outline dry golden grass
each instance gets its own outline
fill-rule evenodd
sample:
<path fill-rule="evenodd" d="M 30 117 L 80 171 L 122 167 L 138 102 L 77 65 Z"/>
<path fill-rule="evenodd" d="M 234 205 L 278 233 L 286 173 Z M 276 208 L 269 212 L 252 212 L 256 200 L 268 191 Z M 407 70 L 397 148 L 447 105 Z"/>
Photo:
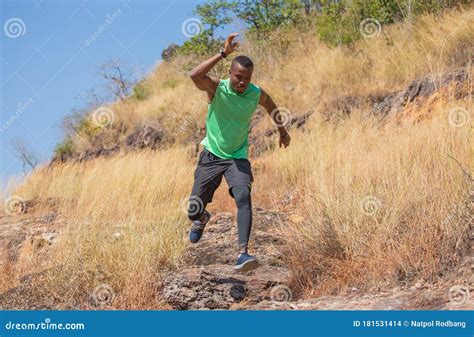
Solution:
<path fill-rule="evenodd" d="M 36 200 L 44 203 L 53 198 L 59 211 L 69 224 L 56 248 L 55 255 L 46 267 L 52 268 L 53 276 L 44 281 L 44 289 L 52 289 L 56 286 L 68 284 L 73 287 L 65 292 L 72 298 L 83 298 L 101 278 L 121 295 L 119 306 L 129 308 L 143 308 L 146 301 L 152 308 L 158 281 L 162 273 L 177 266 L 181 262 L 182 253 L 186 246 L 185 230 L 188 226 L 186 211 L 186 201 L 191 188 L 193 167 L 187 158 L 185 148 L 175 148 L 157 153 L 147 151 L 109 159 L 102 158 L 83 164 L 68 163 L 55 166 L 51 169 L 41 168 L 14 192 L 26 200 Z M 37 266 L 40 270 L 46 266 Z"/>
<path fill-rule="evenodd" d="M 472 98 L 453 103 L 440 101 L 433 109 L 432 118 L 425 122 L 378 128 L 370 120 L 362 119 L 355 114 L 336 127 L 326 124 L 315 124 L 310 133 L 296 133 L 291 150 L 269 153 L 263 159 L 266 164 L 265 180 L 275 182 L 275 187 L 267 187 L 282 196 L 286 191 L 303 194 L 296 206 L 302 218 L 300 222 L 291 223 L 281 230 L 288 243 L 285 249 L 287 264 L 292 270 L 294 283 L 302 289 L 319 292 L 331 292 L 342 289 L 349 284 L 377 285 L 381 282 L 406 281 L 422 278 L 432 279 L 458 261 L 468 242 L 469 214 L 467 206 L 470 184 L 462 170 L 449 155 L 457 159 L 467 171 L 470 167 L 471 132 L 467 124 L 462 127 L 455 127 L 449 123 L 449 112 L 460 105 L 472 110 Z"/>
<path fill-rule="evenodd" d="M 287 192 L 299 196 L 298 203 L 292 205 L 300 220 L 291 223 L 281 231 L 287 242 L 285 253 L 296 287 L 309 293 L 328 293 L 343 289 L 349 284 L 379 285 L 394 279 L 407 281 L 420 277 L 433 278 L 458 260 L 467 238 L 464 203 L 470 187 L 462 171 L 448 153 L 469 169 L 471 144 L 469 123 L 457 129 L 448 122 L 448 114 L 454 107 L 463 107 L 472 112 L 472 96 L 462 100 L 441 96 L 428 106 L 418 107 L 404 123 L 394 121 L 382 127 L 357 113 L 335 125 L 323 123 L 317 117 L 310 121 L 309 132 L 294 131 L 291 148 L 269 152 L 255 162 L 255 204 L 271 209 Z M 82 164 L 63 164 L 39 169 L 11 193 L 29 200 L 36 200 L 47 210 L 52 200 L 59 211 L 71 224 L 58 244 L 48 265 L 50 271 L 37 291 L 75 303 L 85 301 L 97 285 L 107 283 L 118 295 L 114 307 L 132 309 L 157 307 L 156 288 L 162 274 L 180 265 L 183 252 L 187 244 L 185 234 L 189 225 L 185 212 L 186 200 L 191 189 L 195 158 L 190 159 L 185 148 L 176 146 L 159 152 L 130 153 L 106 159 L 102 158 Z M 255 59 L 256 66 L 254 81 L 268 91 L 278 104 L 294 112 L 331 109 L 331 103 L 344 96 L 364 96 L 385 93 L 400 89 L 416 77 L 430 73 L 436 75 L 455 67 L 466 65 L 473 55 L 474 25 L 465 24 L 474 16 L 473 8 L 463 12 L 450 12 L 440 17 L 425 16 L 417 20 L 411 28 L 404 23 L 385 28 L 378 38 L 362 41 L 352 49 L 326 47 L 309 34 L 286 33 L 270 44 L 263 54 L 250 42 L 243 44 L 243 51 Z M 146 82 L 154 95 L 143 101 L 131 101 L 113 104 L 116 119 L 131 128 L 146 118 L 160 118 L 166 130 L 178 140 L 185 138 L 190 131 L 181 126 L 186 119 L 203 125 L 207 98 L 194 87 L 181 69 L 188 60 L 179 59 L 172 63 L 162 63 Z M 224 182 L 210 208 L 218 210 L 234 210 Z M 30 272 L 43 270 L 45 265 L 34 265 Z M 290 41 L 290 48 L 282 48 L 283 41 Z M 271 127 L 269 118 L 265 125 Z"/>

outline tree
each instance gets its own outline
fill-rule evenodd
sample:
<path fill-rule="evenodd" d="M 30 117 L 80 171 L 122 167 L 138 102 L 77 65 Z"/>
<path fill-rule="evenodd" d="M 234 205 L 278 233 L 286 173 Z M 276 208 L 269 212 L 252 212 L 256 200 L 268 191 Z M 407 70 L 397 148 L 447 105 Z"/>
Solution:
<path fill-rule="evenodd" d="M 225 0 L 215 0 L 202 5 L 198 5 L 193 12 L 200 17 L 200 19 L 203 25 L 207 25 L 209 27 L 205 31 L 205 35 L 208 35 L 211 41 L 215 39 L 215 34 L 216 29 L 221 28 L 228 24 L 232 22 L 232 17 L 228 15 L 236 8 L 238 3 L 235 1 L 230 2 Z"/>
<path fill-rule="evenodd" d="M 127 67 L 122 64 L 117 60 L 114 59 L 106 63 L 101 66 L 99 72 L 102 77 L 107 80 L 106 88 L 113 94 L 115 98 L 123 101 L 130 95 L 135 84 L 139 82 L 144 75 L 144 72 L 138 67 Z"/>
<path fill-rule="evenodd" d="M 194 35 L 179 48 L 179 53 L 184 55 L 197 54 L 206 54 L 216 52 L 220 47 L 223 41 L 221 38 L 216 38 L 215 34 L 216 30 L 232 22 L 231 12 L 237 7 L 237 1 L 218 0 L 214 0 L 202 5 L 198 5 L 192 12 L 197 15 L 202 25 L 201 30 L 198 34 Z"/>
<path fill-rule="evenodd" d="M 27 169 L 28 165 L 32 170 L 34 170 L 38 163 L 38 158 L 36 154 L 30 149 L 27 147 L 23 140 L 19 139 L 16 139 L 12 141 L 12 145 L 17 157 L 22 163 L 23 170 L 23 174 L 26 175 L 27 173 Z"/>
<path fill-rule="evenodd" d="M 305 7 L 303 2 L 299 0 L 245 0 L 240 2 L 234 11 L 238 18 L 242 19 L 246 24 L 250 33 L 256 33 L 257 37 L 264 37 L 272 33 L 271 32 L 291 18 L 293 22 L 297 19 L 300 14 Z"/>

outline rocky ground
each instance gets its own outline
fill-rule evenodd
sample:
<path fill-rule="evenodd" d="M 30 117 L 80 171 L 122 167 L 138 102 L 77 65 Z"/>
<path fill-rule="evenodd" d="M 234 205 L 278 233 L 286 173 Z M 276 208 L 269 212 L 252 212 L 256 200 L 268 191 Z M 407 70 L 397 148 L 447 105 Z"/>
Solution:
<path fill-rule="evenodd" d="M 434 284 L 428 284 L 421 281 L 410 287 L 394 287 L 385 291 L 375 291 L 371 293 L 364 293 L 354 288 L 347 294 L 336 296 L 326 296 L 318 298 L 297 298 L 288 286 L 290 275 L 288 270 L 283 264 L 280 249 L 283 242 L 278 234 L 278 229 L 286 224 L 286 220 L 277 212 L 256 208 L 254 212 L 254 223 L 252 235 L 253 248 L 252 252 L 260 259 L 261 267 L 254 271 L 243 273 L 237 273 L 232 268 L 236 255 L 236 225 L 232 220 L 231 214 L 221 213 L 213 217 L 208 225 L 201 241 L 196 245 L 190 246 L 188 251 L 189 267 L 171 275 L 165 281 L 163 287 L 163 297 L 172 308 L 181 310 L 190 309 L 234 309 L 257 310 L 348 310 L 352 309 L 369 310 L 403 310 L 407 309 L 456 310 L 470 309 L 474 308 L 469 297 L 469 290 L 472 286 L 470 264 L 466 262 L 456 275 L 452 275 L 441 282 Z"/>
<path fill-rule="evenodd" d="M 285 223 L 276 212 L 265 211 L 258 208 L 254 211 L 253 219 L 254 223 L 252 237 L 252 253 L 259 257 L 261 267 L 253 271 L 245 273 L 237 273 L 232 269 L 236 259 L 237 235 L 237 227 L 229 213 L 221 213 L 214 215 L 206 227 L 204 234 L 199 243 L 188 248 L 187 259 L 190 267 L 171 275 L 165 279 L 163 287 L 163 297 L 174 309 L 229 309 L 234 307 L 238 304 L 254 305 L 266 300 L 271 300 L 271 291 L 275 286 L 287 284 L 289 273 L 286 267 L 282 265 L 278 247 L 283 244 L 277 233 L 278 227 Z"/>
<path fill-rule="evenodd" d="M 245 273 L 237 273 L 232 269 L 236 255 L 236 231 L 235 216 L 225 212 L 214 214 L 200 242 L 195 245 L 190 245 L 186 255 L 186 267 L 168 275 L 161 284 L 162 299 L 173 309 L 182 310 L 198 309 L 251 310 L 392 310 L 399 309 L 466 310 L 474 308 L 469 295 L 473 285 L 470 260 L 466 261 L 458 271 L 447 276 L 441 281 L 431 285 L 420 281 L 409 287 L 395 287 L 384 291 L 362 292 L 354 287 L 345 294 L 315 298 L 298 298 L 289 287 L 290 273 L 283 263 L 281 248 L 284 243 L 278 233 L 281 226 L 285 226 L 288 220 L 282 217 L 280 212 L 255 208 L 251 252 L 258 257 L 261 265 L 257 270 Z M 5 265 L 17 262 L 33 250 L 47 250 L 59 240 L 65 222 L 53 212 L 41 215 L 24 214 L 0 217 L 0 266 L 4 272 Z M 19 286 L 6 290 L 0 297 L 0 307 L 4 309 L 69 309 L 54 303 L 34 303 L 19 296 L 26 289 L 31 278 L 26 271 Z"/>

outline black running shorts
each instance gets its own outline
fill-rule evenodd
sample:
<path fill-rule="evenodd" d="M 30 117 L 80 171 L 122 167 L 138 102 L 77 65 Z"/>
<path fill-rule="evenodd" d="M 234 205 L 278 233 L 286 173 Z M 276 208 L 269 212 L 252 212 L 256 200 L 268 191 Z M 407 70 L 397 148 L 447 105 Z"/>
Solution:
<path fill-rule="evenodd" d="M 202 201 L 204 205 L 212 201 L 214 193 L 221 183 L 222 179 L 222 176 L 224 176 L 229 187 L 229 194 L 233 197 L 231 187 L 238 185 L 248 185 L 251 191 L 253 179 L 250 162 L 246 159 L 223 159 L 216 156 L 205 148 L 200 153 L 197 165 L 194 174 L 194 182 L 191 194 L 191 197 L 199 197 Z"/>

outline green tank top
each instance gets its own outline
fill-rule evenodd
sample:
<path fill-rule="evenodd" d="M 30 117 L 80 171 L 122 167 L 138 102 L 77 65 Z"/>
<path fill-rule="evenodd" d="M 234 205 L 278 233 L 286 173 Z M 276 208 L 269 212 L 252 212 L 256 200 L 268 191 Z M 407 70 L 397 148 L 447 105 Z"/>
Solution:
<path fill-rule="evenodd" d="M 209 151 L 220 158 L 229 159 L 248 158 L 248 137 L 250 122 L 253 114 L 257 107 L 261 92 L 261 88 L 251 82 L 243 93 L 239 94 L 232 89 L 230 85 L 229 79 L 220 81 L 212 101 L 208 106 L 208 110 L 206 118 L 206 135 L 200 143 Z"/>

